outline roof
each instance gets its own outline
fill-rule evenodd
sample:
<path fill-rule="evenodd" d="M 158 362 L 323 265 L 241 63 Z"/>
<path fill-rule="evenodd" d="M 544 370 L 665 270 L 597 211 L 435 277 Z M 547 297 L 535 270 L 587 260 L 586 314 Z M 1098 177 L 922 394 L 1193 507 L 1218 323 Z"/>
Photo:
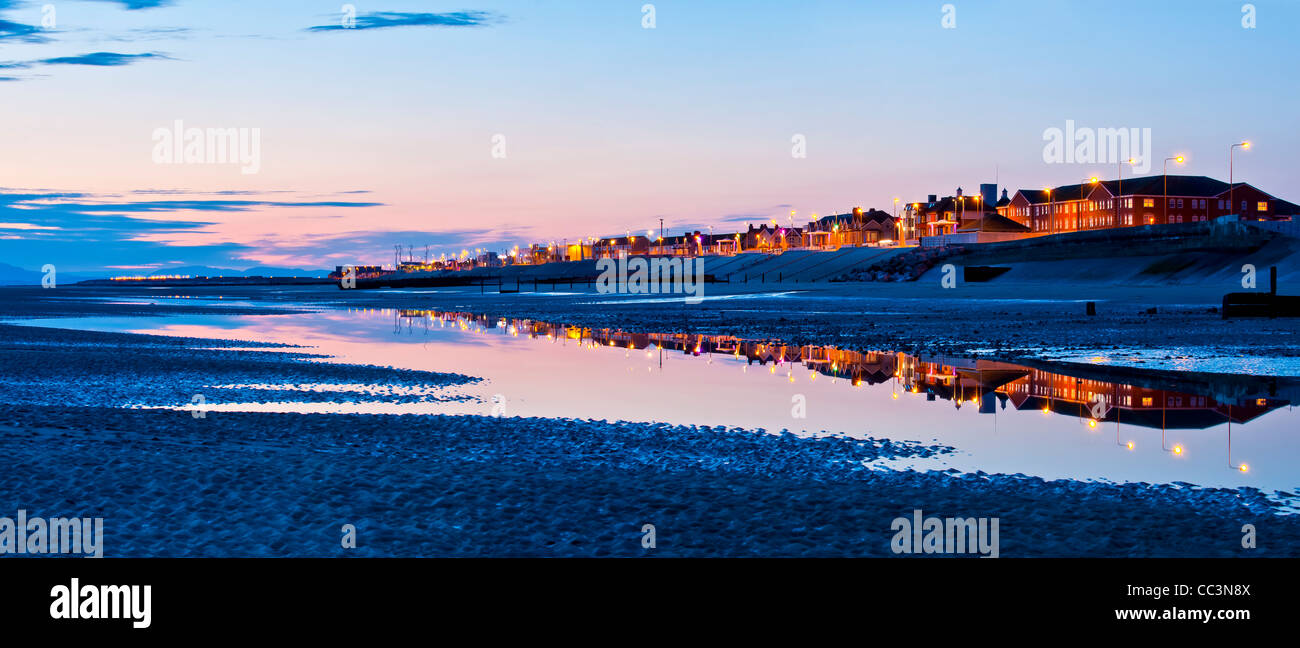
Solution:
<path fill-rule="evenodd" d="M 862 212 L 860 219 L 864 223 L 873 221 L 882 223 L 887 222 L 892 222 L 895 218 L 888 213 L 880 210 L 871 209 Z M 856 216 L 852 213 L 846 213 L 844 214 L 835 214 L 823 217 L 816 221 L 819 226 L 824 226 L 838 222 L 851 223 L 855 222 Z"/>
<path fill-rule="evenodd" d="M 963 219 L 956 231 L 1013 232 L 1017 233 L 1030 232 L 1030 228 L 1008 218 L 992 212 L 984 212 L 981 225 L 981 218 L 975 218 Z"/>
<path fill-rule="evenodd" d="M 1273 213 L 1277 215 L 1292 215 L 1290 216 L 1300 215 L 1300 206 L 1280 198 L 1274 198 L 1274 206 Z"/>
<path fill-rule="evenodd" d="M 1112 195 L 1130 196 L 1135 195 L 1155 196 L 1166 195 L 1184 197 L 1203 197 L 1207 198 L 1219 196 L 1229 191 L 1230 185 L 1226 182 L 1205 176 L 1170 175 L 1155 175 L 1102 181 L 1096 183 L 1102 186 Z M 1044 204 L 1049 202 L 1078 200 L 1091 193 L 1090 183 L 1080 183 L 1060 186 L 1052 188 L 1050 196 L 1044 189 L 1021 189 L 1016 193 L 1024 195 L 1029 204 Z M 1250 186 L 1245 183 L 1235 183 L 1235 187 Z"/>

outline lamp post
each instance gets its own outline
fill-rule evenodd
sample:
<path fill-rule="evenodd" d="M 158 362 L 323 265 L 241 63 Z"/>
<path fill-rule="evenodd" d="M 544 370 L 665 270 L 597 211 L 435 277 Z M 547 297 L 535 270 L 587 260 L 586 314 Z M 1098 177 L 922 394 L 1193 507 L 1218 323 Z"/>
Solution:
<path fill-rule="evenodd" d="M 1076 231 L 1082 231 L 1082 213 L 1084 204 L 1086 200 L 1085 187 L 1089 184 L 1095 185 L 1099 182 L 1099 178 L 1096 176 L 1092 176 L 1092 177 L 1085 179 L 1080 188 L 1080 201 L 1079 208 L 1076 212 Z"/>
<path fill-rule="evenodd" d="M 975 198 L 977 205 L 977 210 L 979 221 L 979 225 L 977 231 L 982 234 L 982 228 L 984 220 L 984 213 L 982 209 L 982 195 L 976 195 Z"/>
<path fill-rule="evenodd" d="M 1234 172 L 1233 163 L 1233 155 L 1235 148 L 1240 147 L 1244 150 L 1249 150 L 1251 143 L 1248 141 L 1242 141 L 1242 142 L 1234 144 L 1230 146 L 1230 189 L 1229 208 L 1235 210 L 1236 208 L 1233 199 L 1234 182 L 1233 177 Z"/>
<path fill-rule="evenodd" d="M 1182 156 L 1174 156 L 1176 157 L 1165 158 L 1162 171 L 1163 181 L 1164 224 L 1169 224 L 1168 211 L 1168 204 L 1169 202 L 1167 188 L 1167 165 L 1168 161 L 1174 161 L 1180 166 L 1186 159 Z"/>
<path fill-rule="evenodd" d="M 898 220 L 898 199 L 894 197 L 894 236 L 898 240 L 898 245 L 902 246 L 902 221 Z"/>
<path fill-rule="evenodd" d="M 1044 190 L 1046 192 L 1049 199 L 1049 207 L 1047 229 L 1050 234 L 1053 228 L 1054 214 L 1052 199 L 1052 189 L 1049 187 L 1045 187 Z"/>
<path fill-rule="evenodd" d="M 1121 226 L 1121 215 L 1120 206 L 1122 202 L 1122 163 L 1117 163 L 1117 194 L 1115 198 L 1116 204 L 1116 219 L 1115 226 Z M 1136 162 L 1135 158 L 1130 158 L 1126 161 L 1133 166 Z"/>

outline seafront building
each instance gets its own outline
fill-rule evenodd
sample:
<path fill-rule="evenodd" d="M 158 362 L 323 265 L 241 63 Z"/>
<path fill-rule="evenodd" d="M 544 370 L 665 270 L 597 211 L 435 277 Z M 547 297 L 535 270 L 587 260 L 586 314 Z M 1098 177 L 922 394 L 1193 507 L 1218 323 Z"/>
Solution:
<path fill-rule="evenodd" d="M 949 196 L 928 195 L 924 201 L 895 202 L 895 213 L 857 207 L 848 212 L 815 218 L 796 228 L 792 211 L 790 226 L 781 226 L 776 219 L 733 232 L 691 231 L 675 234 L 647 230 L 646 234 L 557 241 L 515 249 L 503 254 L 481 250 L 465 251 L 453 258 L 399 261 L 397 272 L 419 272 L 552 263 L 643 255 L 685 257 L 740 254 L 744 252 L 779 253 L 790 250 L 834 250 L 846 247 L 945 246 L 998 242 L 1073 232 L 1116 228 L 1204 222 L 1225 218 L 1257 222 L 1296 221 L 1300 216 L 1300 206 L 1243 182 L 1230 184 L 1207 176 L 1155 175 L 1109 180 L 1094 178 L 1075 184 L 1009 191 L 994 184 L 980 184 L 978 193 L 967 195 L 960 186 Z M 383 271 L 371 265 L 358 268 L 365 276 Z"/>
<path fill-rule="evenodd" d="M 1034 234 L 1047 234 L 1108 228 L 1210 221 L 1227 215 L 1238 215 L 1241 220 L 1262 221 L 1289 220 L 1300 214 L 1300 207 L 1265 192 L 1247 183 L 1231 184 L 1204 176 L 1157 175 L 1107 181 L 1096 181 L 1039 189 L 1020 189 L 998 212 L 1026 227 Z"/>

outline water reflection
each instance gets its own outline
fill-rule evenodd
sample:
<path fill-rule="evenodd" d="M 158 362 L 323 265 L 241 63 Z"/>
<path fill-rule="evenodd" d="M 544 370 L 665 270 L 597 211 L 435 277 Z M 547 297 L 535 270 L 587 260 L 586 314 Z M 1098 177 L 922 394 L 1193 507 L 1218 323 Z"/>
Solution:
<path fill-rule="evenodd" d="M 411 334 L 434 327 L 565 342 L 578 348 L 613 348 L 643 354 L 661 366 L 665 355 L 695 357 L 710 363 L 717 357 L 743 362 L 743 372 L 755 368 L 796 383 L 804 376 L 811 383 L 820 376 L 856 387 L 888 384 L 892 401 L 909 392 L 931 403 L 945 403 L 958 410 L 966 407 L 988 416 L 1007 410 L 1066 416 L 1091 431 L 1113 423 L 1113 446 L 1131 452 L 1139 447 L 1131 428 L 1160 430 L 1160 450 L 1178 458 L 1186 453 L 1185 444 L 1169 439 L 1171 430 L 1206 430 L 1224 425 L 1224 466 L 1231 471 L 1250 472 L 1252 466 L 1232 457 L 1232 426 L 1241 427 L 1272 411 L 1288 407 L 1300 394 L 1300 378 L 1165 371 L 1068 363 L 1032 362 L 1028 364 L 991 359 L 917 355 L 902 352 L 862 351 L 815 345 L 798 346 L 726 336 L 631 332 L 618 329 L 581 327 L 527 319 L 509 319 L 464 313 L 412 309 L 391 311 L 394 333 Z"/>
<path fill-rule="evenodd" d="M 853 386 L 889 383 L 908 392 L 925 394 L 927 401 L 944 400 L 960 410 L 964 403 L 987 415 L 1011 405 L 1017 410 L 1037 410 L 1077 417 L 1093 427 L 1107 421 L 1161 429 L 1202 429 L 1225 423 L 1243 424 L 1277 408 L 1288 406 L 1300 393 L 1300 379 L 1095 367 L 1052 362 L 1053 371 L 1000 360 L 913 355 L 901 352 L 854 351 L 830 346 L 797 346 L 725 336 L 628 332 L 616 329 L 597 329 L 531 320 L 510 320 L 464 313 L 421 310 L 393 310 L 394 332 L 412 332 L 413 327 L 448 326 L 475 332 L 498 330 L 515 337 L 565 339 L 590 348 L 609 347 L 710 358 L 719 354 L 744 359 L 749 366 L 767 367 L 770 373 L 784 371 L 791 382 L 795 382 L 794 366 L 809 372 L 810 381 L 821 375 L 848 381 Z"/>
<path fill-rule="evenodd" d="M 1294 491 L 1300 482 L 1300 423 L 1290 405 L 1300 397 L 1299 378 L 1157 370 L 1047 361 L 980 359 L 789 344 L 724 336 L 648 333 L 456 312 L 354 309 L 291 314 L 56 319 L 25 324 L 301 345 L 327 362 L 470 374 L 483 381 L 451 387 L 429 385 L 427 393 L 393 399 L 383 385 L 262 384 L 263 397 L 252 403 L 215 383 L 207 396 L 210 411 L 490 415 L 495 401 L 505 404 L 505 415 L 636 421 L 817 434 L 825 433 L 945 444 L 957 453 L 880 463 L 891 468 L 951 469 L 1078 479 L 1187 484 Z M 328 398 L 292 399 L 294 390 L 333 394 Z M 148 407 L 177 407 L 175 403 L 128 403 Z"/>

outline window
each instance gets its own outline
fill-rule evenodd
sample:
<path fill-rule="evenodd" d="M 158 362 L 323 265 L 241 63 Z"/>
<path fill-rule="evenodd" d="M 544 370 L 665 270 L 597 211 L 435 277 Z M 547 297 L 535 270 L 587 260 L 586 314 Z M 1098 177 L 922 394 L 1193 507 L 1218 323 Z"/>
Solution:
<path fill-rule="evenodd" d="M 1247 212 L 1247 207 L 1248 201 L 1244 200 L 1242 200 L 1240 204 L 1240 211 L 1244 213 L 1246 210 Z"/>
<path fill-rule="evenodd" d="M 1143 199 L 1143 207 L 1148 208 L 1154 207 L 1154 199 L 1148 198 Z"/>
<path fill-rule="evenodd" d="M 1177 199 L 1177 208 L 1183 208 L 1183 199 L 1179 198 L 1181 199 Z"/>
<path fill-rule="evenodd" d="M 1175 199 L 1169 197 L 1168 202 L 1168 206 L 1172 208 L 1173 207 L 1175 206 Z"/>
<path fill-rule="evenodd" d="M 1153 404 L 1153 397 L 1142 397 L 1142 406 L 1147 407 L 1151 407 Z"/>
<path fill-rule="evenodd" d="M 1257 211 L 1263 212 L 1268 210 L 1268 206 L 1267 201 L 1259 201 L 1257 204 Z"/>

